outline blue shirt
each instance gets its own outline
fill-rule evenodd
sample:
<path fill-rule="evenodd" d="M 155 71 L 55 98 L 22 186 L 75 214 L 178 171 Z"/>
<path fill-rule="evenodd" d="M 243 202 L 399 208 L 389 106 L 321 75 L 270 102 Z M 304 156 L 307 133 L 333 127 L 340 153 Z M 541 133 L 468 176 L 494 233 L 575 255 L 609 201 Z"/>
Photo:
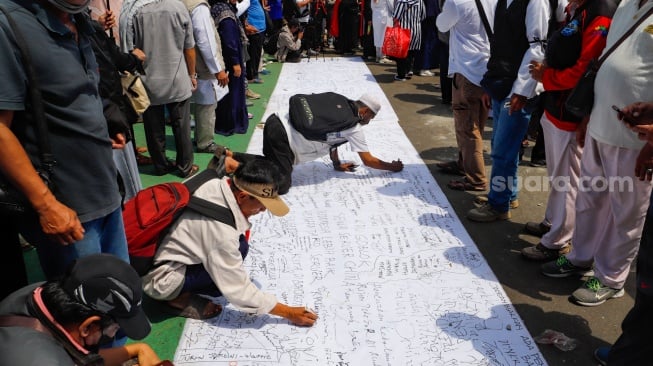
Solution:
<path fill-rule="evenodd" d="M 98 89 L 99 71 L 88 35 L 94 33 L 87 16 L 80 14 L 73 17 L 78 30 L 79 43 L 75 41 L 73 33 L 57 18 L 45 10 L 39 2 L 31 0 L 20 0 L 20 5 L 10 0 L 0 0 L 1 4 L 8 10 L 20 29 L 30 53 L 43 96 L 43 104 L 48 125 L 51 149 L 57 164 L 54 168 L 53 182 L 56 188 L 53 192 L 59 201 L 76 211 L 81 223 L 103 217 L 120 207 L 120 197 L 117 184 L 117 172 L 113 162 L 111 143 Z M 0 110 L 15 111 L 11 129 L 21 142 L 32 162 L 39 163 L 39 153 L 31 116 L 23 111 L 31 111 L 22 57 L 14 45 L 13 34 L 7 34 L 8 26 L 4 17 L 0 17 L 3 24 L 0 31 Z"/>
<path fill-rule="evenodd" d="M 250 6 L 248 10 L 248 23 L 253 26 L 261 32 L 265 32 L 266 28 L 265 13 L 259 0 L 252 0 Z"/>

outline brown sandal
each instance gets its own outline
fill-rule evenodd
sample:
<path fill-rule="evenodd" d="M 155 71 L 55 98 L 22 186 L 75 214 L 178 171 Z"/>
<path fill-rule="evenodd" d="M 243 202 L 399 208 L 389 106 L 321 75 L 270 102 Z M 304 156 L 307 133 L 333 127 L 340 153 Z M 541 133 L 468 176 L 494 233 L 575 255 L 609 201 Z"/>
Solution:
<path fill-rule="evenodd" d="M 462 180 L 452 180 L 446 185 L 451 189 L 461 191 L 485 191 L 487 187 L 478 185 L 473 185 L 464 179 Z"/>
<path fill-rule="evenodd" d="M 458 175 L 463 176 L 465 175 L 464 171 L 460 168 L 457 162 L 458 161 L 448 161 L 450 162 L 440 163 L 436 163 L 436 165 L 440 170 L 442 172 L 446 174 Z"/>

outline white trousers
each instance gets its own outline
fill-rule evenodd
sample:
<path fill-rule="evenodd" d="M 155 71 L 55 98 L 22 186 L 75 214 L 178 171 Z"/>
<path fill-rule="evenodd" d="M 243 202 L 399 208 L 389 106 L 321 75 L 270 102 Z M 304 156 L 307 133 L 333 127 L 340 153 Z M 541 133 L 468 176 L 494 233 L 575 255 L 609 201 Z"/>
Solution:
<path fill-rule="evenodd" d="M 541 119 L 541 123 L 544 135 L 547 170 L 550 181 L 549 194 L 545 216 L 551 225 L 550 231 L 541 238 L 541 244 L 550 249 L 559 249 L 572 239 L 575 222 L 575 207 L 580 171 L 580 163 L 582 152 L 576 141 L 576 133 L 559 129 L 550 121 L 544 113 Z"/>
<path fill-rule="evenodd" d="M 573 247 L 567 257 L 574 265 L 588 267 L 594 263 L 595 275 L 603 285 L 615 288 L 622 288 L 628 275 L 631 264 L 637 253 L 651 192 L 651 182 L 641 181 L 633 175 L 639 150 L 628 149 L 602 143 L 595 140 L 588 133 L 581 160 L 581 175 L 576 203 L 576 225 L 572 241 Z"/>

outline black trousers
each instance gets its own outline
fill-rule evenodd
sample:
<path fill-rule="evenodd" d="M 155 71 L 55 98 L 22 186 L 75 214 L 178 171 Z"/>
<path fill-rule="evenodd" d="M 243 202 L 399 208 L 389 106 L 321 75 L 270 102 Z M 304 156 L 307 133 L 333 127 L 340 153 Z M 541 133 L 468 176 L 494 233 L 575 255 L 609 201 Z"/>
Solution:
<path fill-rule="evenodd" d="M 634 306 L 626 316 L 622 323 L 622 333 L 611 349 L 608 359 L 608 365 L 630 366 L 635 365 L 651 365 L 650 344 L 650 337 L 653 331 L 653 207 L 649 207 L 642 234 L 637 262 L 637 289 Z"/>
<path fill-rule="evenodd" d="M 248 53 L 250 58 L 246 63 L 246 75 L 248 80 L 257 79 L 259 75 L 259 69 L 265 36 L 263 32 L 259 32 L 259 33 L 248 35 L 249 44 L 247 48 Z"/>
<path fill-rule="evenodd" d="M 401 78 L 406 77 L 407 73 L 412 70 L 412 67 L 415 55 L 419 51 L 415 50 L 409 50 L 406 58 L 400 59 L 396 59 L 397 75 Z"/>
<path fill-rule="evenodd" d="M 13 292 L 27 285 L 28 281 L 25 264 L 23 257 L 23 252 L 18 237 L 18 232 L 16 228 L 16 224 L 10 218 L 4 217 L 0 217 L 0 231 L 2 234 L 2 255 L 0 255 L 0 278 L 2 278 L 2 284 L 0 287 L 0 301 Z"/>
<path fill-rule="evenodd" d="M 143 113 L 144 127 L 148 149 L 154 165 L 157 174 L 161 174 L 170 170 L 170 165 L 166 156 L 166 139 L 164 109 L 168 110 L 176 147 L 176 167 L 182 175 L 185 175 L 191 170 L 193 162 L 193 148 L 191 139 L 190 116 L 190 99 L 179 102 L 151 106 Z"/>
<path fill-rule="evenodd" d="M 233 152 L 233 158 L 241 163 L 255 159 L 265 159 L 274 163 L 279 169 L 281 175 L 279 185 L 279 194 L 283 194 L 287 193 L 292 183 L 292 174 L 295 156 L 290 146 L 288 136 L 282 122 L 276 114 L 272 114 L 267 119 L 264 127 L 263 136 L 263 156 L 244 153 Z"/>

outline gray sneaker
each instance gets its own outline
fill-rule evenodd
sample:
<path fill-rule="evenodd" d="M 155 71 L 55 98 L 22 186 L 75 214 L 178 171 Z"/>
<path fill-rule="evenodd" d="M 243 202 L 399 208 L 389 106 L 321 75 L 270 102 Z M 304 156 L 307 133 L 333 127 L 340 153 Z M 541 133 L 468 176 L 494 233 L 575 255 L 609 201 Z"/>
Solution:
<path fill-rule="evenodd" d="M 511 218 L 511 215 L 510 211 L 504 212 L 499 212 L 495 210 L 488 204 L 471 210 L 467 214 L 467 218 L 472 221 L 481 222 L 491 222 L 499 220 L 506 220 Z"/>
<path fill-rule="evenodd" d="M 537 245 L 529 247 L 523 248 L 520 253 L 526 258 L 537 261 L 551 261 L 557 259 L 561 255 L 569 253 L 572 245 L 568 244 L 560 248 L 556 248 L 552 249 L 547 247 L 540 243 L 537 244 Z"/>
<path fill-rule="evenodd" d="M 624 296 L 624 288 L 619 289 L 611 288 L 603 285 L 597 277 L 591 277 L 578 289 L 572 293 L 572 298 L 577 304 L 585 306 L 597 306 L 602 304 L 607 300 L 613 298 L 618 298 Z"/>
<path fill-rule="evenodd" d="M 567 259 L 565 255 L 560 255 L 557 260 L 546 263 L 541 266 L 541 272 L 545 275 L 549 277 L 558 278 L 562 278 L 572 276 L 592 276 L 594 273 L 591 267 L 588 268 L 575 266 Z"/>

